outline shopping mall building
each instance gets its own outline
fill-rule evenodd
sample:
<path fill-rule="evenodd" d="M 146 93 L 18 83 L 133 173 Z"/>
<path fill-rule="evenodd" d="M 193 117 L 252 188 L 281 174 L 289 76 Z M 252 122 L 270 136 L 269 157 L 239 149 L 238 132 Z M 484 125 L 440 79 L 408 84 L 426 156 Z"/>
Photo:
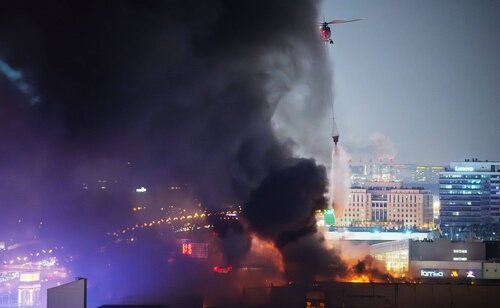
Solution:
<path fill-rule="evenodd" d="M 423 280 L 432 279 L 500 279 L 500 263 L 498 263 L 500 255 L 500 242 L 456 242 L 439 238 L 434 240 L 429 240 L 417 241 L 409 239 L 379 243 L 370 246 L 370 254 L 378 260 L 384 263 L 388 271 L 395 276 L 400 277 L 410 277 Z"/>

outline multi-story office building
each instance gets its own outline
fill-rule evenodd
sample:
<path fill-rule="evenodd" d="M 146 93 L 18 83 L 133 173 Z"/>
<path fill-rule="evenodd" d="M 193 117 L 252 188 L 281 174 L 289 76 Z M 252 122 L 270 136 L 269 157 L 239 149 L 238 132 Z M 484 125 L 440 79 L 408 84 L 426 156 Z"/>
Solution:
<path fill-rule="evenodd" d="M 439 181 L 439 174 L 446 169 L 442 166 L 427 166 L 411 164 L 397 164 L 392 161 L 381 161 L 375 162 L 371 161 L 364 163 L 350 164 L 351 176 L 352 183 L 362 183 L 376 181 L 414 183 L 425 184 L 437 184 Z"/>
<path fill-rule="evenodd" d="M 351 188 L 350 192 L 349 201 L 340 223 L 344 225 L 359 224 L 359 222 L 379 222 L 382 226 L 385 223 L 395 223 L 401 226 L 411 227 L 428 228 L 433 219 L 432 214 L 432 196 L 429 191 L 419 188 L 402 188 L 401 183 L 393 182 L 373 182 L 366 183 L 364 187 Z"/>
<path fill-rule="evenodd" d="M 500 218 L 500 162 L 496 162 L 480 161 L 475 159 L 459 162 L 451 162 L 450 167 L 440 174 L 440 227 L 445 237 L 457 239 L 473 237 L 470 230 L 472 227 L 491 222 L 498 222 Z"/>
<path fill-rule="evenodd" d="M 367 189 L 361 188 L 350 188 L 349 202 L 347 208 L 345 208 L 343 216 L 341 219 L 341 225 L 349 225 L 355 221 L 371 221 L 371 195 Z"/>
<path fill-rule="evenodd" d="M 415 170 L 414 181 L 418 182 L 427 183 L 438 183 L 439 181 L 439 177 L 440 173 L 444 171 L 445 168 L 442 166 L 416 166 Z"/>
<path fill-rule="evenodd" d="M 433 208 L 432 210 L 433 200 L 432 196 L 428 191 L 417 188 L 415 189 L 393 189 L 388 196 L 387 207 L 388 217 L 386 218 L 390 221 L 402 222 L 406 226 L 410 226 L 429 227 L 429 225 L 433 220 Z"/>
<path fill-rule="evenodd" d="M 375 181 L 390 182 L 415 182 L 415 170 L 416 166 L 411 164 L 397 164 L 392 161 L 383 161 L 373 162 L 370 160 L 369 162 L 350 165 L 351 175 L 351 179 L 353 183 L 362 183 Z"/>
<path fill-rule="evenodd" d="M 387 221 L 387 203 L 388 197 L 392 190 L 397 189 L 401 189 L 401 183 L 395 182 L 371 182 L 366 184 L 368 190 L 371 195 L 371 216 L 369 217 L 371 221 L 376 221 L 383 222 Z"/>

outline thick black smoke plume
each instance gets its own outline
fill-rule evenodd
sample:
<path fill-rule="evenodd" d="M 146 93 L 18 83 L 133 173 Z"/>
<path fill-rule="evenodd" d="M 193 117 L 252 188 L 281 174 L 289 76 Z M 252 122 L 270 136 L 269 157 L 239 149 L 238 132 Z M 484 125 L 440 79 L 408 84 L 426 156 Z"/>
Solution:
<path fill-rule="evenodd" d="M 293 216 L 288 216 L 284 203 L 269 204 L 269 212 L 285 214 L 276 232 L 275 227 L 252 225 L 257 231 L 274 240 L 285 251 L 308 238 L 313 230 L 312 209 L 324 207 L 324 170 L 308 160 L 286 170 L 291 151 L 275 137 L 271 122 L 276 105 L 287 106 L 286 96 L 295 83 L 304 86 L 321 84 L 323 55 L 316 38 L 316 2 L 308 0 L 206 1 L 175 0 L 170 1 L 99 1 L 44 3 L 37 1 L 1 2 L 0 7 L 0 60 L 8 64 L 0 74 L 0 175 L 0 200 L 3 205 L 0 220 L 0 234 L 13 237 L 66 243 L 66 247 L 80 264 L 73 272 L 98 283 L 100 279 L 109 283 L 113 292 L 101 288 L 106 300 L 122 296 L 116 288 L 130 285 L 129 290 L 140 290 L 143 281 L 172 289 L 195 285 L 190 278 L 196 266 L 166 268 L 164 256 L 172 243 L 157 240 L 154 234 L 140 244 L 140 254 L 128 247 L 123 253 L 109 250 L 104 233 L 133 222 L 130 211 L 133 188 L 144 185 L 153 194 L 172 184 L 187 184 L 204 206 L 216 209 L 228 204 L 244 204 L 255 189 L 248 213 L 253 225 L 263 212 L 256 200 L 271 201 L 267 195 L 275 184 L 281 191 L 290 185 L 303 192 L 296 201 L 281 194 L 271 200 L 291 202 Z M 103 178 L 112 183 L 105 192 L 86 192 L 81 187 Z M 311 108 L 320 107 L 322 92 L 311 91 L 304 98 Z M 124 284 L 126 269 L 132 268 L 134 280 Z M 17 80 L 8 75 L 8 68 L 22 74 Z M 20 80 L 30 88 L 27 92 L 19 91 Z M 241 228 L 223 233 L 233 238 Z M 271 172 L 270 176 L 258 190 L 260 182 Z"/>
<path fill-rule="evenodd" d="M 290 280 L 303 282 L 328 277 L 332 279 L 341 271 L 345 270 L 343 263 L 336 255 L 334 251 L 330 251 L 322 244 L 323 238 L 316 231 L 315 211 L 327 209 L 328 203 L 326 198 L 327 180 L 325 168 L 317 165 L 312 161 L 303 159 L 288 167 L 272 172 L 252 194 L 244 213 L 253 231 L 263 238 L 273 241 L 282 254 L 287 276 Z"/>
<path fill-rule="evenodd" d="M 316 165 L 312 160 L 300 160 L 294 165 L 271 172 L 256 190 L 252 192 L 249 204 L 245 208 L 245 216 L 251 223 L 252 228 L 258 231 L 259 235 L 276 243 L 277 247 L 282 247 L 316 231 L 315 211 L 325 209 L 328 204 L 325 197 L 327 185 L 326 173 L 324 168 Z"/>

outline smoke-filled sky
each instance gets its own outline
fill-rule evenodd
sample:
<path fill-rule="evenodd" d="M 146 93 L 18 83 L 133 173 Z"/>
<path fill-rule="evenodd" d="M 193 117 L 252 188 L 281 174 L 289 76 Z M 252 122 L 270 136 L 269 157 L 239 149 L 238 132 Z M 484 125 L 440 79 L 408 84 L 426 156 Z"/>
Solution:
<path fill-rule="evenodd" d="M 329 48 L 334 78 L 335 111 L 342 142 L 354 158 L 376 158 L 382 156 L 396 156 L 396 161 L 429 164 L 443 164 L 468 157 L 498 159 L 499 146 L 495 134 L 500 128 L 497 119 L 500 109 L 500 64 L 496 56 L 500 51 L 500 38 L 497 34 L 500 24 L 500 4 L 496 1 L 355 1 L 339 1 L 327 0 L 319 6 L 318 18 L 364 18 L 364 21 L 332 27 L 335 44 Z M 85 137 L 85 132 L 103 125 L 102 120 L 109 116 L 110 110 L 119 111 L 108 124 L 124 125 L 128 120 L 127 112 L 144 112 L 141 108 L 131 108 L 121 99 L 114 98 L 112 106 L 95 110 L 97 85 L 108 88 L 109 73 L 118 76 L 126 83 L 125 76 L 136 79 L 146 74 L 154 78 L 149 63 L 163 52 L 165 57 L 183 54 L 187 45 L 177 42 L 187 34 L 197 36 L 196 43 L 204 44 L 203 38 L 210 29 L 186 22 L 191 18 L 210 24 L 216 17 L 217 5 L 197 4 L 183 12 L 169 12 L 177 20 L 164 28 L 158 26 L 140 33 L 135 26 L 142 20 L 132 20 L 120 29 L 128 33 L 114 36 L 113 17 L 97 16 L 90 21 L 77 18 L 72 22 L 75 14 L 60 8 L 40 7 L 40 14 L 34 17 L 25 1 L 12 10 L 2 9 L 2 45 L 0 49 L 0 70 L 3 84 L 7 81 L 27 97 L 26 101 L 33 106 L 50 104 L 52 117 L 60 119 L 54 112 L 63 114 L 73 137 Z M 306 97 L 316 89 L 296 75 L 296 80 L 282 80 L 283 84 L 274 86 L 288 87 L 286 99 L 297 102 L 284 107 L 280 104 L 274 118 L 279 136 L 294 137 L 301 147 L 299 154 L 316 158 L 325 164 L 329 159 L 329 152 L 323 140 L 328 138 L 331 128 L 328 106 L 311 108 Z M 272 40 L 267 28 L 251 21 L 235 21 L 223 26 L 232 30 L 235 40 L 242 39 L 249 45 L 253 36 Z M 85 69 L 96 84 L 82 83 L 66 76 L 73 72 L 68 69 L 61 71 L 68 63 Z M 62 111 L 63 100 L 73 99 L 74 87 L 88 94 L 78 99 L 87 101 L 84 108 L 78 106 Z M 59 103 L 42 96 L 49 86 L 60 88 Z M 127 88 L 109 90 L 108 97 L 121 93 L 129 98 L 134 88 L 129 84 Z M 48 66 L 57 61 L 59 66 L 51 66 L 52 75 L 41 83 L 38 76 L 47 69 L 39 63 Z M 295 30 L 294 24 L 278 23 L 272 27 L 278 31 Z M 89 33 L 97 33 L 97 39 L 115 46 L 111 50 L 104 45 L 90 46 L 95 38 Z M 148 94 L 152 95 L 164 84 L 148 82 Z M 96 62 L 92 65 L 84 61 L 86 57 L 105 59 L 106 65 Z M 127 36 L 141 38 L 126 45 L 112 42 L 126 40 Z M 274 64 L 293 70 L 289 64 L 275 58 Z M 193 67 L 205 55 L 193 55 Z M 99 5 L 88 5 L 85 11 L 99 10 Z M 100 134 L 92 137 L 103 142 L 108 137 Z M 80 58 L 67 59 L 78 50 Z M 139 138 L 148 135 L 144 132 L 130 137 Z M 133 70 L 137 62 L 142 64 L 141 70 Z M 190 77 L 197 74 L 196 70 L 184 74 Z M 135 93 L 136 98 L 146 94 Z M 163 35 L 164 41 L 155 35 Z M 308 125 L 312 120 L 315 128 Z M 123 8 L 120 14 L 127 15 Z M 318 69 L 312 65 L 309 70 Z"/>
<path fill-rule="evenodd" d="M 207 281 L 199 276 L 210 271 L 209 265 L 197 274 L 194 265 L 178 260 L 168 267 L 164 259 L 168 251 L 178 251 L 174 239 L 158 240 L 153 231 L 151 236 L 139 238 L 129 251 L 121 251 L 103 237 L 108 232 L 138 222 L 131 212 L 135 188 L 145 186 L 156 201 L 152 206 L 163 204 L 162 194 L 169 185 L 187 186 L 198 201 L 212 211 L 231 205 L 247 206 L 256 193 L 260 200 L 247 217 L 249 228 L 259 234 L 271 229 L 280 238 L 280 248 L 292 252 L 298 249 L 291 240 L 283 242 L 282 238 L 289 237 L 326 254 L 320 238 L 310 236 L 315 230 L 313 212 L 328 206 L 324 196 L 327 186 L 326 169 L 313 161 L 295 156 L 305 148 L 300 128 L 314 132 L 315 121 L 327 121 L 331 115 L 331 102 L 325 99 L 329 92 L 330 68 L 326 64 L 324 49 L 317 36 L 317 3 L 309 0 L 283 1 L 179 1 L 60 2 L 49 5 L 36 1 L 0 3 L 0 169 L 1 235 L 18 241 L 35 238 L 63 246 L 74 256 L 73 273 L 93 280 L 108 300 L 135 292 L 144 297 L 141 288 L 157 291 L 156 287 L 171 292 L 186 285 L 188 292 Z M 218 231 L 227 263 L 237 265 L 249 248 L 249 233 L 241 226 L 225 227 Z M 269 211 L 284 211 L 281 224 L 261 227 L 257 222 Z M 307 262 L 295 276 L 313 278 L 321 267 L 315 262 Z M 294 126 L 287 116 L 297 119 L 296 102 L 307 108 Z M 323 143 L 326 158 L 332 147 L 328 128 Z M 289 203 L 289 189 L 300 197 Z M 107 190 L 94 189 L 105 179 Z M 291 133 L 284 132 L 281 125 L 295 128 Z M 320 152 L 308 151 L 308 158 Z"/>
<path fill-rule="evenodd" d="M 156 287 L 192 286 L 192 281 L 202 282 L 192 264 L 167 267 L 162 258 L 173 244 L 153 239 L 140 241 L 135 252 L 106 251 L 105 232 L 135 222 L 130 211 L 134 189 L 143 185 L 158 196 L 169 185 L 188 185 L 195 197 L 211 210 L 235 204 L 242 205 L 248 225 L 218 231 L 228 258 L 241 259 L 249 247 L 249 230 L 274 243 L 284 256 L 286 274 L 297 279 L 311 279 L 328 267 L 334 276 L 344 269 L 336 254 L 325 249 L 321 237 L 315 233 L 314 211 L 326 207 L 327 170 L 322 165 L 331 161 L 331 70 L 335 71 L 334 91 L 340 141 L 352 155 L 399 155 L 398 161 L 442 162 L 470 155 L 489 158 L 499 151 L 496 139 L 498 104 L 498 61 L 492 57 L 498 49 L 498 38 L 491 31 L 498 28 L 493 2 L 485 2 L 484 6 L 460 3 L 447 5 L 457 8 L 449 11 L 442 1 L 417 4 L 393 2 L 390 7 L 368 2 L 325 3 L 321 12 L 316 2 L 307 0 L 211 1 L 100 1 L 43 3 L 39 1 L 0 2 L 0 206 L 0 234 L 26 240 L 37 236 L 53 243 L 63 243 L 81 261 L 73 271 L 101 284 L 103 274 L 112 290 L 123 281 L 132 290 L 142 282 L 124 278 L 131 264 L 133 272 Z M 366 18 L 363 22 L 341 25 L 335 29 L 329 60 L 318 38 L 317 22 L 322 14 L 327 18 Z M 115 189 L 86 192 L 81 188 L 102 178 L 112 182 Z M 102 268 L 106 258 L 120 264 L 110 270 L 121 275 L 109 275 Z M 262 219 L 271 213 L 279 217 L 278 223 Z"/>
<path fill-rule="evenodd" d="M 51 158 L 58 155 L 80 156 L 76 161 L 100 159 L 111 160 L 119 164 L 130 161 L 135 168 L 135 176 L 150 185 L 158 178 L 169 178 L 179 182 L 196 181 L 206 203 L 218 204 L 236 200 L 254 187 L 275 161 L 280 160 L 287 150 L 275 140 L 269 120 L 281 99 L 297 81 L 311 78 L 307 73 L 320 71 L 314 79 L 319 80 L 321 72 L 321 55 L 316 42 L 314 20 L 316 13 L 314 5 L 306 2 L 236 4 L 216 1 L 208 2 L 159 1 L 146 4 L 132 1 L 123 3 L 102 3 L 97 1 L 83 4 L 64 3 L 48 6 L 35 2 L 3 4 L 0 28 L 0 78 L 4 110 L 13 113 L 2 124 L 20 125 L 25 131 L 10 129 L 3 144 L 18 143 L 22 148 L 10 150 L 12 156 L 19 157 L 16 152 L 40 142 Z M 276 18 L 276 10 L 290 15 Z M 34 149 L 26 150 L 26 156 L 33 155 Z M 312 93 L 302 97 L 311 102 Z M 259 17 L 259 23 L 245 19 Z M 305 80 L 306 84 L 315 85 L 319 83 Z M 212 182 L 218 183 L 218 187 L 209 187 Z M 15 117 L 24 118 L 25 124 Z"/>
<path fill-rule="evenodd" d="M 487 0 L 473 1 L 464 0 L 414 1 L 382 0 L 376 1 L 324 0 L 320 12 L 326 19 L 341 18 L 365 18 L 359 22 L 339 25 L 332 28 L 335 45 L 330 49 L 334 64 L 335 103 L 341 139 L 354 156 L 362 156 L 358 151 L 369 148 L 366 144 L 383 136 L 390 151 L 397 153 L 396 161 L 429 164 L 446 164 L 450 161 L 473 157 L 494 160 L 500 160 L 500 144 L 498 140 L 500 105 L 500 2 Z M 375 131 L 379 136 L 372 136 Z"/>

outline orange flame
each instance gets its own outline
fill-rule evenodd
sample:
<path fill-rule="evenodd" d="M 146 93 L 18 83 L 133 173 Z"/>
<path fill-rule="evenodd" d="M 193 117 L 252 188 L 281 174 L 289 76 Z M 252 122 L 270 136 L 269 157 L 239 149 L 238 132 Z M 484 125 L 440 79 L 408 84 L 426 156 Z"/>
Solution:
<path fill-rule="evenodd" d="M 361 274 L 363 275 L 356 275 L 350 278 L 350 282 L 357 283 L 366 283 L 374 281 L 367 275 L 365 274 Z"/>
<path fill-rule="evenodd" d="M 264 258 L 269 260 L 272 265 L 282 273 L 284 272 L 284 265 L 282 256 L 279 250 L 275 246 L 273 242 L 259 238 L 254 232 L 251 237 L 251 242 L 250 253 L 261 256 Z"/>
<path fill-rule="evenodd" d="M 345 282 L 359 283 L 382 282 L 386 282 L 391 281 L 393 277 L 390 274 L 385 268 L 381 267 L 381 264 L 371 257 L 367 256 L 362 260 L 354 260 L 350 259 L 345 261 L 348 267 L 347 274 L 343 277 L 339 277 L 337 280 Z"/>
<path fill-rule="evenodd" d="M 347 276 L 343 277 L 340 277 L 335 280 L 343 282 L 361 283 L 382 282 L 386 282 L 388 281 L 380 278 L 381 277 L 376 277 L 370 273 L 369 272 L 358 274 L 354 274 L 356 273 L 349 272 Z"/>

